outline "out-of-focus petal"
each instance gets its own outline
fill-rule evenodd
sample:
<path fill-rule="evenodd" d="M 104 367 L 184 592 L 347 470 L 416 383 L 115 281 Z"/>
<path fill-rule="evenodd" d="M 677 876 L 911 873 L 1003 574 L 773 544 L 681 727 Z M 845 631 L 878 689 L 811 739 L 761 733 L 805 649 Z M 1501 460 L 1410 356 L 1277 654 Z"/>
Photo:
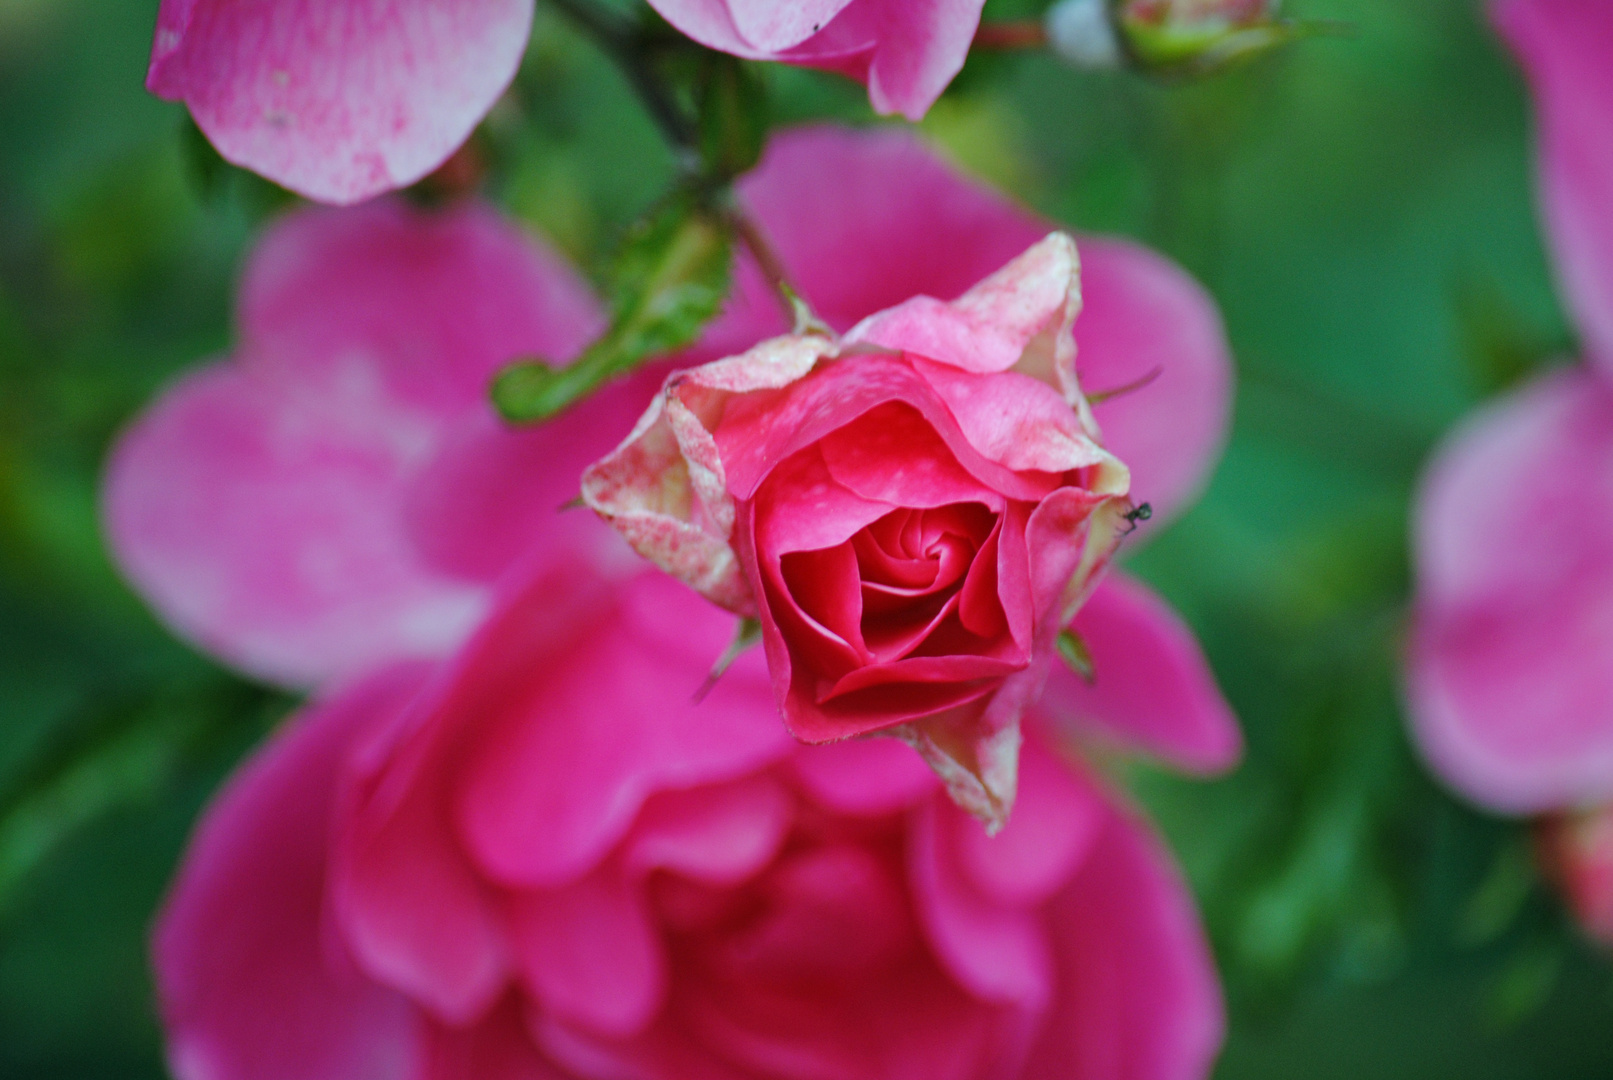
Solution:
<path fill-rule="evenodd" d="M 455 687 L 439 708 L 440 722 L 477 723 L 481 732 L 462 766 L 459 805 L 460 831 L 483 871 L 508 884 L 551 886 L 577 879 L 591 870 L 626 833 L 643 802 L 657 790 L 734 779 L 788 753 L 791 745 L 780 724 L 760 655 L 741 656 L 702 701 L 693 701 L 712 664 L 732 639 L 737 623 L 659 572 L 645 572 L 603 597 L 592 617 L 565 630 L 541 629 L 565 639 L 528 649 L 529 634 L 556 622 L 553 584 L 542 581 L 495 616 L 468 648 Z"/>
<path fill-rule="evenodd" d="M 1409 660 L 1408 684 L 1415 734 L 1438 772 L 1472 798 L 1496 809 L 1521 812 L 1600 801 L 1613 795 L 1613 415 L 1613 393 L 1587 370 L 1555 373 L 1475 413 L 1443 446 L 1425 477 L 1416 505 L 1417 604 Z"/>
<path fill-rule="evenodd" d="M 1096 736 L 1156 755 L 1182 768 L 1197 772 L 1216 772 L 1233 766 L 1242 750 L 1238 722 L 1222 695 L 1193 634 L 1163 600 L 1136 580 L 1115 572 L 1099 585 L 1072 624 L 1092 654 L 1095 677 L 1089 684 L 1063 664 L 1055 665 L 1036 713 L 1058 736 Z"/>
<path fill-rule="evenodd" d="M 564 1071 L 548 1059 L 537 1047 L 527 1030 L 520 999 L 512 994 L 485 1017 L 470 1026 L 456 1027 L 428 1021 L 424 1024 L 422 1060 L 419 1070 L 409 1080 L 572 1080 L 573 1074 Z"/>
<path fill-rule="evenodd" d="M 473 202 L 437 212 L 417 210 L 397 198 L 354 209 L 307 208 L 280 219 L 254 251 L 243 275 L 238 316 L 245 363 L 271 370 L 278 380 L 339 379 L 353 357 L 373 358 L 374 380 L 386 396 L 443 417 L 464 410 L 488 413 L 487 386 L 493 375 L 512 359 L 530 355 L 561 364 L 572 359 L 603 325 L 600 307 L 579 275 L 563 260 L 488 207 Z"/>
<path fill-rule="evenodd" d="M 1152 504 L 1154 521 L 1141 527 L 1146 531 L 1178 512 L 1196 497 L 1218 461 L 1230 429 L 1234 371 L 1221 317 L 1212 296 L 1184 270 L 1159 254 L 1130 241 L 1098 237 L 1078 237 L 1082 263 L 1083 312 L 1076 326 L 1077 364 L 1083 391 L 1093 396 L 1132 385 L 1158 371 L 1158 376 L 1140 388 L 1092 406 L 1107 448 L 1132 470 L 1132 500 Z"/>
<path fill-rule="evenodd" d="M 1492 6 L 1493 19 L 1524 65 L 1535 97 L 1539 144 L 1538 165 L 1544 218 L 1552 244 L 1556 272 L 1592 359 L 1613 375 L 1613 219 L 1607 211 L 1613 204 L 1613 66 L 1607 62 L 1613 51 L 1613 6 L 1598 0 L 1501 0 Z"/>
<path fill-rule="evenodd" d="M 1055 957 L 1057 991 L 1038 1044 L 1022 1075 L 1025 1080 L 1065 1080 L 1073 1076 L 1098 1080 L 1203 1080 L 1209 1073 L 1224 1034 L 1224 1010 L 1212 957 L 1188 889 L 1160 842 L 1124 811 L 1111 810 L 1110 819 L 1079 873 L 1045 911 Z"/>
<path fill-rule="evenodd" d="M 411 1075 L 415 1048 L 412 1010 L 403 998 L 372 983 L 352 965 L 325 924 L 325 882 L 331 818 L 340 764 L 359 733 L 394 716 L 420 684 L 421 671 L 397 667 L 306 710 L 234 775 L 205 813 L 156 924 L 152 946 L 158 994 L 174 1074 L 182 1080 L 400 1080 Z"/>
<path fill-rule="evenodd" d="M 512 80 L 530 34 L 533 0 L 454 0 L 430 4 L 401 4 L 361 0 L 163 0 L 146 85 L 161 97 L 185 101 L 202 129 L 224 157 L 317 201 L 347 204 L 414 182 L 439 165 L 462 143 Z"/>
<path fill-rule="evenodd" d="M 911 133 L 886 127 L 859 131 L 827 126 L 796 128 L 774 137 L 759 168 L 740 182 L 741 197 L 762 226 L 796 285 L 831 326 L 842 332 L 864 318 L 920 294 L 945 300 L 959 296 L 1042 238 L 1055 227 L 989 188 L 964 177 Z M 1083 390 L 1096 394 L 1130 385 L 1158 368 L 1159 376 L 1143 388 L 1093 407 L 1107 448 L 1132 469 L 1135 498 L 1153 504 L 1156 525 L 1195 495 L 1215 464 L 1228 429 L 1233 375 L 1224 330 L 1212 299 L 1189 275 L 1164 258 L 1127 240 L 1079 236 L 1083 309 L 1075 324 L 1076 364 Z M 701 345 L 703 356 L 736 351 L 785 328 L 776 301 L 749 260 L 741 260 L 736 293 Z"/>
<path fill-rule="evenodd" d="M 609 447 L 608 424 L 630 413 L 625 386 L 550 425 L 501 440 L 485 398 L 486 381 L 499 364 L 522 352 L 570 357 L 598 320 L 598 309 L 572 271 L 485 209 L 465 208 L 431 218 L 390 201 L 351 211 L 311 210 L 280 221 L 254 256 L 243 291 L 244 339 L 239 357 L 183 378 L 125 432 L 110 460 L 104 498 L 109 542 L 125 573 L 174 628 L 233 665 L 270 682 L 307 687 L 400 657 L 441 655 L 458 643 L 486 610 L 488 585 L 536 530 L 556 549 L 582 540 L 585 517 L 534 530 L 535 516 L 557 510 L 587 459 Z M 494 474 L 513 463 L 530 467 L 530 478 Z M 526 478 L 524 496 L 510 489 Z"/>

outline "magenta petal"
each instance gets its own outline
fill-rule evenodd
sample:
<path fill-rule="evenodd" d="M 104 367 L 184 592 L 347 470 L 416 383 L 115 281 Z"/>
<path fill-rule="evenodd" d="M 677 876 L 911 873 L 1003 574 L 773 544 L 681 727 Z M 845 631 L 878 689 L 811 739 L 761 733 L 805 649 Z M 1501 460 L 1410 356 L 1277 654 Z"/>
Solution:
<path fill-rule="evenodd" d="M 231 778 L 204 814 L 155 926 L 152 947 L 157 987 L 173 1072 L 184 1080 L 349 1080 L 354 1077 L 397 1078 L 412 1076 L 414 1014 L 402 997 L 375 985 L 358 972 L 329 935 L 324 913 L 327 850 L 338 768 L 357 734 L 395 715 L 419 685 L 420 671 L 393 668 L 301 713 Z"/>
<path fill-rule="evenodd" d="M 790 760 L 791 771 L 814 800 L 836 812 L 859 816 L 875 816 L 907 808 L 936 788 L 936 776 L 910 746 L 892 738 L 868 738 L 801 748 Z"/>
<path fill-rule="evenodd" d="M 123 435 L 109 463 L 103 504 L 111 548 L 130 579 L 177 630 L 234 665 L 268 681 L 307 687 L 401 657 L 442 655 L 458 643 L 486 610 L 488 584 L 507 564 L 539 498 L 547 515 L 606 431 L 573 448 L 581 418 L 500 442 L 485 397 L 485 381 L 498 364 L 521 352 L 570 355 L 597 320 L 597 309 L 574 274 L 488 211 L 472 207 L 430 217 L 385 201 L 356 211 L 300 211 L 277 223 L 252 258 L 243 292 L 244 340 L 240 357 L 182 379 Z M 526 498 L 490 498 L 510 491 L 511 480 L 465 483 L 489 472 L 493 466 L 527 465 Z M 584 409 L 595 419 L 614 419 L 610 400 Z M 491 440 L 472 469 L 464 460 Z M 557 551 L 572 540 L 550 536 Z"/>
<path fill-rule="evenodd" d="M 1099 585 L 1072 624 L 1088 647 L 1094 661 L 1095 679 L 1089 684 L 1064 664 L 1055 665 L 1037 712 L 1044 722 L 1061 735 L 1113 740 L 1158 756 L 1178 766 L 1196 772 L 1215 772 L 1232 767 L 1241 753 L 1241 732 L 1191 631 L 1163 600 L 1136 580 L 1114 572 Z"/>
<path fill-rule="evenodd" d="M 667 961 L 639 882 L 627 880 L 616 867 L 605 866 L 577 882 L 555 889 L 529 890 L 518 894 L 510 901 L 512 946 L 524 982 L 543 1008 L 562 1021 L 613 1036 L 630 1036 L 643 1030 L 660 1010 L 667 988 Z"/>
<path fill-rule="evenodd" d="M 1224 1011 L 1213 963 L 1190 893 L 1159 841 L 1123 812 L 1111 811 L 1111 818 L 1074 881 L 1046 910 L 1056 958 L 1058 990 L 1037 1046 L 1022 1075 L 1025 1080 L 1066 1080 L 1071 1076 L 1133 1080 L 1201 1080 L 1208 1075 L 1224 1035 Z"/>
<path fill-rule="evenodd" d="M 252 255 L 242 280 L 239 319 L 249 363 L 274 371 L 277 378 L 325 381 L 352 394 L 377 393 L 437 416 L 453 416 L 467 410 L 488 415 L 487 383 L 510 360 L 530 355 L 561 363 L 571 360 L 602 326 L 601 309 L 584 282 L 565 261 L 485 205 L 473 202 L 437 212 L 416 210 L 400 199 L 388 199 L 354 210 L 309 208 L 277 220 Z M 369 358 L 371 371 L 352 372 L 355 357 Z"/>
<path fill-rule="evenodd" d="M 398 514 L 410 473 L 407 453 L 388 443 L 382 430 L 431 432 L 432 420 L 374 404 L 364 414 L 374 428 L 356 431 L 338 420 L 346 404 L 318 384 L 283 394 L 231 364 L 198 371 L 174 387 L 123 436 L 109 465 L 104 498 L 108 537 L 122 570 L 176 630 L 243 671 L 288 686 L 309 686 L 398 657 L 441 655 L 453 647 L 485 611 L 486 587 L 432 572 L 402 536 Z"/>
<path fill-rule="evenodd" d="M 1592 358 L 1613 375 L 1613 227 L 1606 209 L 1613 204 L 1613 68 L 1606 60 L 1613 51 L 1613 8 L 1600 0 L 1502 0 L 1492 6 L 1494 20 L 1525 66 L 1535 98 L 1539 145 L 1538 164 L 1544 220 L 1550 235 L 1557 275 Z"/>
<path fill-rule="evenodd" d="M 519 997 L 511 994 L 490 1014 L 469 1027 L 453 1027 L 433 1022 L 426 1024 L 422 1065 L 409 1080 L 572 1080 L 572 1075 L 554 1064 L 540 1051 L 527 1031 Z"/>
<path fill-rule="evenodd" d="M 1079 378 L 1084 392 L 1093 395 L 1125 387 L 1158 371 L 1158 376 L 1142 388 L 1093 406 L 1107 448 L 1132 470 L 1132 500 L 1152 504 L 1156 520 L 1173 515 L 1197 495 L 1219 458 L 1230 429 L 1234 374 L 1228 342 L 1216 304 L 1206 290 L 1175 263 L 1135 243 L 1116 239 L 1081 237 L 1083 311 L 1075 326 Z"/>
<path fill-rule="evenodd" d="M 952 839 L 961 872 L 981 894 L 1007 906 L 1034 906 L 1045 902 L 1072 877 L 1107 822 L 1109 811 L 1101 796 L 1084 777 L 1078 777 L 1070 765 L 1058 759 L 1037 740 L 1031 738 L 1023 746 L 1020 759 L 1018 795 L 1008 824 L 995 836 L 988 836 L 979 822 L 959 814 L 951 815 L 954 831 Z"/>
<path fill-rule="evenodd" d="M 656 791 L 736 778 L 788 752 L 790 744 L 781 728 L 760 655 L 743 655 L 699 704 L 691 700 L 735 632 L 737 622 L 671 579 L 650 571 L 618 586 L 595 617 L 539 651 L 523 647 L 521 626 L 553 624 L 553 583 L 539 582 L 491 622 L 470 646 L 457 695 L 443 711 L 486 726 L 464 765 L 459 806 L 460 829 L 483 870 L 509 884 L 550 887 L 586 874 L 626 833 L 644 800 Z M 480 673 L 498 671 L 497 683 Z"/>
<path fill-rule="evenodd" d="M 1613 394 L 1589 371 L 1556 372 L 1476 413 L 1444 444 L 1427 474 L 1416 504 L 1417 601 L 1407 680 L 1415 734 L 1437 771 L 1472 798 L 1495 809 L 1524 812 L 1604 800 L 1613 794 L 1613 449 Z"/>
<path fill-rule="evenodd" d="M 623 865 L 632 874 L 643 875 L 655 870 L 666 870 L 710 884 L 734 886 L 765 867 L 777 853 L 795 816 L 790 796 L 779 780 L 764 775 L 745 778 L 728 784 L 710 785 L 683 791 L 664 791 L 647 800 L 623 849 Z"/>
<path fill-rule="evenodd" d="M 197 122 L 224 157 L 314 200 L 346 204 L 414 182 L 439 165 L 461 144 L 513 78 L 530 33 L 533 0 L 456 0 L 428 5 L 405 5 L 365 0 L 163 0 L 146 85 L 159 96 L 187 102 Z"/>
<path fill-rule="evenodd" d="M 912 894 L 925 934 L 943 967 L 969 992 L 984 1001 L 1017 1006 L 1033 1013 L 1040 1011 L 1051 997 L 1053 976 L 1050 944 L 1039 914 L 1034 908 L 1002 903 L 976 889 L 961 864 L 955 838 L 963 827 L 982 828 L 961 810 L 938 797 L 917 812 L 909 840 L 909 862 Z"/>

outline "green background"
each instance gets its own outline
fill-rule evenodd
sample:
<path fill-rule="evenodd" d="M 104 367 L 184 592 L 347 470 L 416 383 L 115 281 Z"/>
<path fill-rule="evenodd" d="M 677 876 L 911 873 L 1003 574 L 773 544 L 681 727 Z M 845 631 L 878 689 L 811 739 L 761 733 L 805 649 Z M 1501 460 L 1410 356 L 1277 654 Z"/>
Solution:
<path fill-rule="evenodd" d="M 1309 41 L 1217 80 L 1167 87 L 1130 74 L 1074 74 L 1042 55 L 977 55 L 923 127 L 964 165 L 1065 223 L 1136 236 L 1180 259 L 1220 299 L 1240 368 L 1235 434 L 1203 502 L 1131 559 L 1193 622 L 1248 733 L 1248 759 L 1235 775 L 1206 785 L 1131 766 L 1128 777 L 1170 833 L 1199 893 L 1227 983 L 1233 1026 L 1218 1078 L 1613 1077 L 1613 968 L 1577 935 L 1535 874 L 1526 829 L 1464 809 L 1424 775 L 1404 736 L 1396 668 L 1408 597 L 1407 506 L 1423 459 L 1444 430 L 1483 397 L 1573 350 L 1535 227 L 1524 89 L 1472 0 L 1305 0 L 1294 13 L 1349 21 L 1351 36 Z M 178 370 L 229 348 L 232 283 L 247 241 L 285 196 L 209 156 L 179 109 L 142 91 L 156 0 L 0 0 L 0 1077 L 157 1077 L 163 1073 L 143 950 L 145 927 L 197 809 L 224 772 L 292 703 L 224 672 L 167 635 L 114 575 L 98 534 L 97 468 L 117 427 Z M 539 25 L 515 96 L 487 125 L 493 196 L 596 273 L 613 238 L 671 179 L 671 160 L 614 71 L 540 3 Z M 815 73 L 767 69 L 776 119 L 870 120 L 860 89 Z M 992 0 L 987 18 L 1034 15 L 1040 4 Z"/>

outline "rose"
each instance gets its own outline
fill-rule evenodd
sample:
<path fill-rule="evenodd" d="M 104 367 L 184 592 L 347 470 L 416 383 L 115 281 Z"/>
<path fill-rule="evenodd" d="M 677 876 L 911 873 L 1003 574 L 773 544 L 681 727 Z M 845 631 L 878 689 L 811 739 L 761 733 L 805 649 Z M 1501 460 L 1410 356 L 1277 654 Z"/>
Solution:
<path fill-rule="evenodd" d="M 531 32 L 534 0 L 469 0 L 403 5 L 372 0 L 162 0 L 146 85 L 160 97 L 186 102 L 198 126 L 223 156 L 313 200 L 346 205 L 413 183 L 438 167 L 459 147 L 511 83 Z M 920 119 L 963 65 L 984 0 L 813 0 L 724 0 L 720 3 L 654 0 L 653 6 L 680 30 L 709 47 L 752 59 L 775 60 L 836 71 L 866 83 L 875 110 Z"/>
<path fill-rule="evenodd" d="M 996 839 L 942 798 L 934 779 L 904 747 L 888 740 L 802 748 L 778 729 L 762 664 L 745 657 L 698 707 L 675 689 L 694 685 L 727 630 L 722 614 L 656 573 L 618 585 L 552 568 L 514 586 L 459 658 L 440 670 L 388 669 L 308 709 L 233 779 L 206 814 L 158 923 L 154 947 L 160 1003 L 175 1073 L 184 1080 L 348 1080 L 351 1076 L 485 1079 L 637 1077 L 1071 1077 L 1103 1069 L 1160 1080 L 1206 1077 L 1222 1028 L 1213 969 L 1186 890 L 1155 841 L 1030 724 L 1019 809 Z"/>
<path fill-rule="evenodd" d="M 1471 800 L 1502 813 L 1547 815 L 1537 835 L 1543 856 L 1587 932 L 1603 941 L 1613 938 L 1613 893 L 1608 826 L 1609 801 L 1613 798 L 1613 480 L 1613 238 L 1608 211 L 1613 204 L 1613 160 L 1608 157 L 1613 90 L 1604 58 L 1613 47 L 1613 7 L 1579 0 L 1510 0 L 1491 7 L 1496 24 L 1523 63 L 1536 98 L 1542 215 L 1562 290 L 1587 348 L 1583 367 L 1551 372 L 1486 404 L 1443 442 L 1425 473 L 1413 507 L 1416 590 L 1407 660 L 1407 701 L 1412 730 L 1432 769 Z"/>
<path fill-rule="evenodd" d="M 725 608 L 759 620 L 781 710 L 792 733 L 812 743 L 886 731 L 908 738 L 947 780 L 955 799 L 996 827 L 1012 806 L 1018 715 L 1038 694 L 1055 633 L 1069 621 L 1122 533 L 1130 475 L 1102 446 L 1075 376 L 1072 326 L 1080 306 L 1075 243 L 1057 232 L 949 305 L 922 296 L 867 319 L 842 339 L 811 332 L 771 340 L 735 357 L 674 373 L 627 441 L 584 474 L 583 497 L 643 554 Z"/>
<path fill-rule="evenodd" d="M 1554 263 L 1587 347 L 1586 364 L 1578 370 L 1554 372 L 1500 398 L 1472 416 L 1439 448 L 1424 476 L 1414 506 L 1417 582 L 1407 681 L 1412 729 L 1433 767 L 1449 782 L 1482 805 L 1512 813 L 1577 808 L 1613 799 L 1613 563 L 1613 232 L 1607 210 L 1613 206 L 1613 161 L 1607 157 L 1613 89 L 1603 58 L 1613 45 L 1613 11 L 1607 5 L 1558 0 L 1515 0 L 1493 6 L 1496 24 L 1523 62 L 1536 96 L 1543 215 Z"/>

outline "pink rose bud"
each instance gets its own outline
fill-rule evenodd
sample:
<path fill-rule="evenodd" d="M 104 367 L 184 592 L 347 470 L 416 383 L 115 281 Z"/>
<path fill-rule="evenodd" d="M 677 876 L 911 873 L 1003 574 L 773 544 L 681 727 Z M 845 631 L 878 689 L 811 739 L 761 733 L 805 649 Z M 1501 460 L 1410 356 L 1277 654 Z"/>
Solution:
<path fill-rule="evenodd" d="M 583 474 L 583 498 L 646 557 L 727 610 L 759 621 L 775 692 L 788 729 L 801 740 L 818 744 L 878 732 L 910 741 L 945 780 L 957 802 L 995 828 L 1005 820 L 1014 799 L 1020 712 L 1040 694 L 1058 631 L 1074 616 L 1127 527 L 1129 472 L 1104 446 L 1075 376 L 1073 326 L 1080 304 L 1077 250 L 1069 235 L 1054 233 L 950 304 L 922 295 L 864 320 L 841 338 L 803 332 L 763 342 L 743 354 L 674 373 L 626 442 Z"/>
<path fill-rule="evenodd" d="M 1547 872 L 1559 885 L 1580 924 L 1590 937 L 1603 944 L 1613 945 L 1613 805 L 1605 804 L 1593 809 L 1553 815 L 1540 820 L 1536 835 L 1538 850 Z"/>

